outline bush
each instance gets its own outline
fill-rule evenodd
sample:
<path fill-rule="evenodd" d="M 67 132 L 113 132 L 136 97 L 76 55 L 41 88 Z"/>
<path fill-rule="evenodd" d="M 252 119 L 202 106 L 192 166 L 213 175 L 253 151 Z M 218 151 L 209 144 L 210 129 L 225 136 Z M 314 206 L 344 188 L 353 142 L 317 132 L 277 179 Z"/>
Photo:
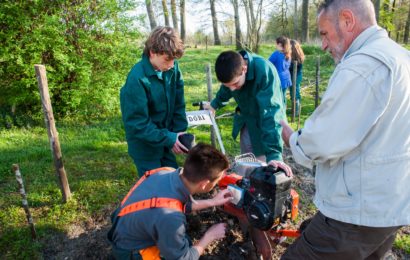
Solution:
<path fill-rule="evenodd" d="M 0 110 L 9 111 L 12 106 L 14 111 L 4 113 L 16 118 L 14 125 L 26 115 L 36 119 L 41 118 L 42 114 L 39 92 L 34 70 L 34 64 L 42 64 L 46 66 L 50 95 L 55 116 L 60 117 L 75 115 L 84 118 L 93 118 L 115 114 L 118 110 L 118 91 L 122 84 L 129 69 L 140 54 L 139 42 L 140 34 L 132 25 L 133 20 L 124 15 L 125 11 L 134 8 L 128 1 L 102 1 L 97 5 L 93 0 L 71 2 L 42 0 L 44 1 L 8 1 L 0 5 L 0 39 L 2 52 L 0 54 L 0 71 L 1 83 Z"/>

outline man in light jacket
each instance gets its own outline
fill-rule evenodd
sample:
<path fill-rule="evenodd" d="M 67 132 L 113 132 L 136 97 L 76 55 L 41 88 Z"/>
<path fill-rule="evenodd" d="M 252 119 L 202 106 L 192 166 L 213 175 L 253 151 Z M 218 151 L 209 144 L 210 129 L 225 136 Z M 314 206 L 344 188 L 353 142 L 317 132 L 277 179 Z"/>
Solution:
<path fill-rule="evenodd" d="M 306 122 L 303 129 L 295 132 L 284 122 L 282 135 L 285 144 L 289 145 L 296 162 L 308 167 L 316 166 L 316 192 L 314 202 L 319 211 L 297 241 L 289 247 L 281 259 L 381 259 L 391 247 L 399 228 L 410 223 L 410 52 L 388 38 L 386 31 L 377 26 L 373 5 L 370 0 L 326 0 L 320 5 L 317 20 L 323 48 L 331 53 L 337 65 L 320 105 Z"/>

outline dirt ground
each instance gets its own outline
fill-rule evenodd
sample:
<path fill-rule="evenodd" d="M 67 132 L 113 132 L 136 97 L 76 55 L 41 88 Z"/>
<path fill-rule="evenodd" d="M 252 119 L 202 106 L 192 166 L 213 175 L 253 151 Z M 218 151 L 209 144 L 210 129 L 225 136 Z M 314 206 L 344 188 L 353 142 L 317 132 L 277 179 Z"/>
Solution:
<path fill-rule="evenodd" d="M 114 210 L 115 204 L 101 211 L 99 215 L 90 217 L 87 221 L 71 226 L 66 234 L 55 234 L 42 242 L 45 246 L 43 253 L 44 259 L 113 259 L 110 252 L 111 248 L 106 238 L 106 235 L 110 227 L 110 214 Z M 250 238 L 243 234 L 236 219 L 215 208 L 198 213 L 200 214 L 188 216 L 188 232 L 193 241 L 199 239 L 212 224 L 223 222 L 227 223 L 227 233 L 225 239 L 213 243 L 206 249 L 206 253 L 200 258 L 205 260 L 232 259 L 257 259 L 254 246 Z M 294 163 L 288 151 L 285 151 L 285 161 L 292 166 L 294 174 L 293 186 L 298 192 L 302 202 L 299 206 L 299 214 L 298 222 L 294 223 L 296 227 L 304 220 L 312 216 L 315 212 L 314 207 L 308 206 L 311 202 L 314 192 L 314 179 L 311 171 Z M 289 239 L 274 247 L 272 254 L 272 259 L 280 259 L 281 256 L 292 241 Z M 387 259 L 410 259 L 410 255 L 406 254 L 401 251 L 393 250 Z M 400 229 L 400 234 L 410 235 L 410 226 Z"/>

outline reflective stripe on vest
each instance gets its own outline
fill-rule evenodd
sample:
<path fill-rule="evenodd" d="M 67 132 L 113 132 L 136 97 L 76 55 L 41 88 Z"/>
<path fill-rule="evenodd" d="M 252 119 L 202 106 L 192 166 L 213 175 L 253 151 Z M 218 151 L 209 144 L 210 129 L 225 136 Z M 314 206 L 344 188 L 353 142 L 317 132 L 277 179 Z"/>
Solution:
<path fill-rule="evenodd" d="M 144 200 L 136 202 L 126 206 L 126 207 L 122 208 L 118 216 L 123 216 L 130 213 L 145 209 L 152 208 L 168 208 L 176 210 L 182 212 L 184 212 L 184 206 L 181 201 L 177 200 L 178 199 L 166 198 L 159 198 L 155 197 L 153 198 Z"/>
<path fill-rule="evenodd" d="M 157 197 L 152 198 L 132 203 L 122 208 L 118 215 L 119 217 L 141 210 L 151 208 L 167 208 L 176 210 L 184 213 L 185 207 L 182 202 L 176 199 L 171 198 Z M 161 171 L 167 171 L 171 172 L 176 170 L 170 167 L 162 167 L 156 169 L 150 170 L 145 173 L 132 188 L 121 202 L 121 206 L 123 206 L 129 197 L 142 182 L 150 176 Z"/>
<path fill-rule="evenodd" d="M 145 173 L 132 188 L 124 198 L 121 203 L 121 207 L 125 203 L 128 198 L 137 187 L 147 178 L 151 175 L 152 175 L 160 171 L 175 171 L 175 169 L 171 167 L 163 167 L 159 168 L 147 171 Z"/>

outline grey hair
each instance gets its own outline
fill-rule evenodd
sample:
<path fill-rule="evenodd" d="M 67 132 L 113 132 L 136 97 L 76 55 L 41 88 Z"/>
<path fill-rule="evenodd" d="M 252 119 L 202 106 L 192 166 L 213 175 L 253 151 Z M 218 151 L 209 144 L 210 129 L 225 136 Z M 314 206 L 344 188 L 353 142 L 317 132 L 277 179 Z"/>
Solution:
<path fill-rule="evenodd" d="M 355 16 L 359 19 L 362 24 L 369 25 L 375 25 L 376 23 L 375 13 L 374 6 L 370 0 L 323 0 L 318 7 L 318 16 L 322 12 L 330 14 L 337 20 L 338 14 L 342 9 L 348 9 L 352 10 Z"/>

